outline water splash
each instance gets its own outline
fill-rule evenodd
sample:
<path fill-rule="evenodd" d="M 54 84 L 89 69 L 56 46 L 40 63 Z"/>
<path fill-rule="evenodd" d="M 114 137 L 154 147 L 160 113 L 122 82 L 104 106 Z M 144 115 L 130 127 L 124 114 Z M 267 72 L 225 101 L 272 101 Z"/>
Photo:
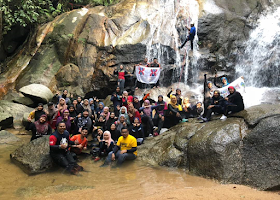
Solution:
<path fill-rule="evenodd" d="M 246 83 L 250 86 L 261 87 L 265 86 L 274 87 L 280 86 L 280 67 L 279 69 L 280 61 L 279 59 L 280 55 L 279 47 L 280 49 L 280 6 L 276 10 L 268 10 L 266 14 L 261 17 L 258 21 L 258 25 L 256 29 L 251 32 L 249 39 L 246 44 L 245 53 L 241 55 L 239 59 L 239 63 L 236 68 L 237 75 L 240 76 L 241 75 L 245 77 Z"/>

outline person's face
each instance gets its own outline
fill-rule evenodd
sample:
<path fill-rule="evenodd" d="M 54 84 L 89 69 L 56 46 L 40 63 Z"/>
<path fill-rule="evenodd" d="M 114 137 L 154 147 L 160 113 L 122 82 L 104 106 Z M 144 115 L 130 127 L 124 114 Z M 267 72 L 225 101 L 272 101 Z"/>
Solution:
<path fill-rule="evenodd" d="M 74 107 L 70 107 L 69 110 L 70 112 L 74 112 Z"/>
<path fill-rule="evenodd" d="M 83 100 L 81 99 L 83 98 L 79 97 L 77 98 L 78 102 L 81 102 Z"/>
<path fill-rule="evenodd" d="M 144 106 L 148 106 L 149 104 L 149 103 L 145 101 L 144 104 Z"/>
<path fill-rule="evenodd" d="M 212 83 L 208 83 L 208 88 L 211 89 L 212 87 Z"/>
<path fill-rule="evenodd" d="M 113 118 L 111 119 L 115 118 L 115 113 L 113 112 L 111 113 L 110 114 L 110 118 Z"/>
<path fill-rule="evenodd" d="M 81 133 L 84 137 L 86 137 L 88 133 L 88 130 L 82 130 Z"/>
<path fill-rule="evenodd" d="M 90 104 L 91 106 L 94 102 L 92 99 L 90 102 Z"/>
<path fill-rule="evenodd" d="M 65 104 L 65 100 L 63 99 L 61 99 L 60 102 L 61 105 L 64 105 Z"/>
<path fill-rule="evenodd" d="M 128 130 L 126 129 L 122 129 L 121 134 L 125 139 L 128 135 Z"/>
<path fill-rule="evenodd" d="M 172 103 L 177 103 L 177 99 L 173 97 L 172 100 L 171 98 Z"/>
<path fill-rule="evenodd" d="M 103 137 L 105 141 L 106 140 L 109 140 L 109 134 L 108 133 L 104 133 Z"/>
<path fill-rule="evenodd" d="M 103 122 L 104 120 L 103 116 L 100 116 L 99 118 L 99 122 Z"/>
<path fill-rule="evenodd" d="M 180 90 L 176 90 L 176 94 L 179 95 L 181 95 L 181 91 Z"/>
<path fill-rule="evenodd" d="M 230 88 L 229 87 L 229 91 L 231 94 L 234 93 L 234 89 Z"/>
<path fill-rule="evenodd" d="M 48 106 L 49 111 L 50 110 L 53 110 L 54 109 L 54 105 L 52 105 Z"/>
<path fill-rule="evenodd" d="M 60 134 L 64 134 L 62 133 L 66 130 L 66 126 L 65 123 L 60 123 L 58 127 L 58 131 Z"/>
<path fill-rule="evenodd" d="M 74 100 L 73 103 L 73 105 L 77 105 L 78 102 L 76 101 L 78 100 Z"/>
<path fill-rule="evenodd" d="M 124 92 L 123 95 L 124 97 L 128 97 L 128 93 L 126 92 Z"/>
<path fill-rule="evenodd" d="M 84 117 L 88 117 L 89 114 L 88 111 L 84 111 L 83 114 Z"/>
<path fill-rule="evenodd" d="M 103 133 L 104 132 L 100 129 L 99 128 L 97 132 L 98 134 L 99 135 L 101 136 Z"/>
<path fill-rule="evenodd" d="M 134 102 L 137 103 L 139 102 L 139 99 L 138 98 L 134 98 Z"/>
<path fill-rule="evenodd" d="M 199 102 L 197 105 L 197 108 L 201 108 L 202 106 L 201 102 L 200 104 Z"/>
<path fill-rule="evenodd" d="M 120 121 L 122 124 L 125 120 L 125 117 L 123 116 L 120 117 Z"/>
<path fill-rule="evenodd" d="M 158 101 L 160 102 L 164 100 L 163 99 L 160 95 L 160 97 L 158 97 Z"/>
<path fill-rule="evenodd" d="M 189 103 L 189 99 L 187 97 L 185 100 L 184 98 L 184 103 Z"/>
<path fill-rule="evenodd" d="M 134 121 L 134 123 L 139 123 L 139 119 L 137 118 L 135 118 Z"/>
<path fill-rule="evenodd" d="M 87 106 L 89 105 L 89 102 L 88 101 L 84 101 L 84 105 Z"/>
<path fill-rule="evenodd" d="M 117 94 L 118 93 L 120 92 L 120 88 L 118 86 L 116 89 Z"/>
<path fill-rule="evenodd" d="M 43 106 L 39 105 L 41 106 L 38 106 L 38 110 L 43 110 Z"/>
<path fill-rule="evenodd" d="M 40 117 L 39 119 L 40 123 L 45 123 L 46 122 L 46 118 L 44 117 Z"/>
<path fill-rule="evenodd" d="M 106 115 L 109 111 L 109 108 L 105 107 L 107 108 L 104 108 L 104 112 Z"/>
<path fill-rule="evenodd" d="M 223 78 L 222 81 L 223 84 L 226 84 L 227 82 L 225 78 Z"/>
<path fill-rule="evenodd" d="M 146 58 L 143 60 L 146 62 L 148 62 L 148 59 Z"/>
<path fill-rule="evenodd" d="M 157 59 L 154 59 L 154 63 L 157 63 Z"/>
<path fill-rule="evenodd" d="M 125 112 L 125 108 L 121 108 L 121 114 L 124 114 Z"/>
<path fill-rule="evenodd" d="M 110 128 L 111 130 L 115 130 L 116 129 L 116 125 L 114 124 L 112 124 Z"/>
<path fill-rule="evenodd" d="M 124 68 L 123 65 L 120 65 L 120 69 L 122 70 Z"/>
<path fill-rule="evenodd" d="M 103 105 L 101 104 L 99 104 L 99 108 L 102 109 L 103 109 Z"/>
<path fill-rule="evenodd" d="M 64 118 L 68 118 L 69 114 L 69 111 L 65 111 L 64 114 L 63 112 Z"/>
<path fill-rule="evenodd" d="M 219 96 L 219 93 L 218 92 L 214 92 L 214 97 L 218 98 L 217 97 Z"/>
<path fill-rule="evenodd" d="M 65 90 L 63 91 L 63 95 L 67 96 L 68 92 L 69 91 Z"/>

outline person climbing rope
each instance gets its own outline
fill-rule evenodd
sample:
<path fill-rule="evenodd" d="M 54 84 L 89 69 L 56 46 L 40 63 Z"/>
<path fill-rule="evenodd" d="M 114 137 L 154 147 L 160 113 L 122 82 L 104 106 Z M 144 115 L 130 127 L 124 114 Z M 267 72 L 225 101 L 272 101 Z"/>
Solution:
<path fill-rule="evenodd" d="M 193 50 L 193 41 L 196 33 L 196 29 L 193 22 L 191 23 L 191 27 L 189 27 L 187 26 L 188 31 L 189 29 L 189 34 L 185 41 L 183 43 L 179 48 L 179 49 L 183 48 L 183 46 L 187 43 L 185 42 L 190 41 L 191 43 L 191 50 Z"/>

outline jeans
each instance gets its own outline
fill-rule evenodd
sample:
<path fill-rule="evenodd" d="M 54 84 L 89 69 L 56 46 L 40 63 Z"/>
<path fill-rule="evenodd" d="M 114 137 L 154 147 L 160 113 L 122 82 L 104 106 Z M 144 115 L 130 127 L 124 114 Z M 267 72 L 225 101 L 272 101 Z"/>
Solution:
<path fill-rule="evenodd" d="M 63 153 L 50 153 L 51 156 L 55 163 L 56 163 L 62 167 L 69 169 L 70 169 L 76 165 L 76 161 L 74 159 L 72 155 L 68 150 L 67 152 Z"/>
<path fill-rule="evenodd" d="M 121 92 L 125 91 L 124 90 L 125 84 L 125 79 L 118 79 L 118 85 L 120 88 Z"/>
<path fill-rule="evenodd" d="M 136 155 L 133 153 L 128 153 L 120 154 L 121 151 L 119 150 L 115 155 L 116 160 L 117 158 L 117 166 L 123 165 L 121 164 L 126 160 L 132 160 L 136 159 Z M 111 163 L 112 159 L 112 157 L 113 151 L 111 151 L 108 155 L 105 161 L 105 164 L 107 164 Z"/>

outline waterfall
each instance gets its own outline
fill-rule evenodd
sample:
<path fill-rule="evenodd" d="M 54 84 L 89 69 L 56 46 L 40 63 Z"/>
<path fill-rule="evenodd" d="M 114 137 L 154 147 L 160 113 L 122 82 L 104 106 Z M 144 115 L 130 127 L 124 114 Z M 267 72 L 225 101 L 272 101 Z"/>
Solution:
<path fill-rule="evenodd" d="M 276 9 L 271 9 L 258 20 L 258 26 L 250 34 L 249 40 L 246 43 L 245 52 L 240 56 L 236 70 L 238 76 L 245 76 L 246 85 L 250 86 L 259 87 L 267 86 L 270 87 L 280 87 L 280 66 L 279 68 L 280 60 L 280 20 L 280 6 Z"/>
<path fill-rule="evenodd" d="M 188 61 L 189 57 L 188 52 L 190 48 L 189 42 L 180 52 L 177 47 L 185 40 L 187 36 L 187 32 L 186 25 L 189 26 L 191 22 L 194 22 L 196 28 L 198 23 L 199 9 L 199 3 L 195 0 L 158 0 L 154 2 L 158 5 L 157 6 L 156 14 L 149 17 L 148 16 L 148 20 L 151 25 L 151 33 L 147 45 L 146 56 L 150 63 L 155 56 L 157 58 L 163 69 L 170 67 L 175 69 L 173 73 L 173 78 L 172 82 L 184 81 L 185 84 L 187 84 L 189 68 L 189 63 Z M 194 40 L 194 47 L 196 43 L 197 39 Z M 180 39 L 180 35 L 185 36 Z"/>

